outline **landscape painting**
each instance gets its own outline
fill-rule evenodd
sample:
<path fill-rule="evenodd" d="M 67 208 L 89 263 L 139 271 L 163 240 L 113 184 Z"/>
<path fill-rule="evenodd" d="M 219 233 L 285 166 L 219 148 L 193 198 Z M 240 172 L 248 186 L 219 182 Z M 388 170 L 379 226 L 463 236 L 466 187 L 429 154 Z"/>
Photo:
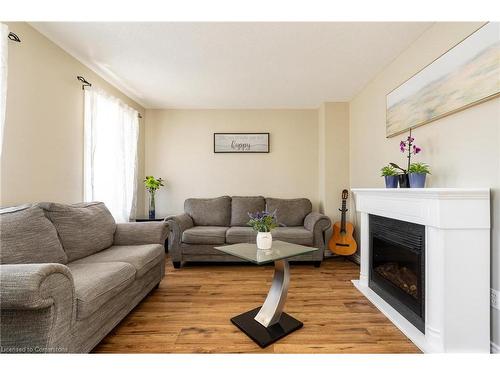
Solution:
<path fill-rule="evenodd" d="M 500 23 L 493 22 L 485 25 L 391 92 L 387 95 L 386 122 L 386 136 L 390 137 L 464 109 L 490 99 L 499 95 L 500 91 Z"/>

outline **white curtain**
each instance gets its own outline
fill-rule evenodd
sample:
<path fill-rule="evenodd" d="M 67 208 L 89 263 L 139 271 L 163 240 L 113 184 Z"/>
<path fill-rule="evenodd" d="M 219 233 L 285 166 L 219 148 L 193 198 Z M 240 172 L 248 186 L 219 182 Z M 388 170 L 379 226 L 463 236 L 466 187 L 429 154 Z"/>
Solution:
<path fill-rule="evenodd" d="M 8 51 L 8 33 L 9 33 L 7 25 L 0 23 L 0 156 L 1 158 L 3 147 L 3 138 L 5 122 L 6 102 L 7 80 L 7 73 Z"/>
<path fill-rule="evenodd" d="M 138 112 L 124 103 L 101 90 L 86 87 L 85 92 L 84 150 L 84 201 L 101 201 L 105 203 L 117 222 L 128 222 L 131 216 L 135 216 L 137 184 L 137 149 L 139 128 L 138 117 Z"/>

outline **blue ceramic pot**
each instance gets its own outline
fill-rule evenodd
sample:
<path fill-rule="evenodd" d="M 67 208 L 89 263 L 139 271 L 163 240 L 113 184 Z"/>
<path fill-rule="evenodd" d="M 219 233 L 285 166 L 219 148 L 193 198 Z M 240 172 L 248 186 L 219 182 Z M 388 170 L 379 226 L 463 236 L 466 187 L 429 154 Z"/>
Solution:
<path fill-rule="evenodd" d="M 410 187 L 413 188 L 423 188 L 425 187 L 426 175 L 425 173 L 410 173 L 409 176 Z"/>
<path fill-rule="evenodd" d="M 384 175 L 386 188 L 397 188 L 398 186 L 398 176 L 396 175 L 394 176 L 385 176 Z"/>

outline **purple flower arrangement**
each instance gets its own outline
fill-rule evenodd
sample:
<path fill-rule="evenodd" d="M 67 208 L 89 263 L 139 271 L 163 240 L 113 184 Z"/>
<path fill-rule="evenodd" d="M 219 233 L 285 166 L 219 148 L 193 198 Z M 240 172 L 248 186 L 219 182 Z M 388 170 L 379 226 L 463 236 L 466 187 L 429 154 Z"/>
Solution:
<path fill-rule="evenodd" d="M 252 213 L 247 213 L 250 218 L 248 223 L 253 229 L 259 232 L 269 232 L 278 226 L 276 215 L 276 210 L 272 212 L 264 211 Z"/>
<path fill-rule="evenodd" d="M 411 134 L 411 130 L 410 128 L 410 133 L 408 137 L 405 139 L 400 141 L 399 148 L 400 146 L 400 151 L 403 153 L 407 153 L 407 168 L 406 170 L 400 167 L 396 164 L 394 163 L 390 163 L 392 166 L 402 171 L 404 173 L 402 174 L 407 174 L 410 168 L 412 155 L 414 155 L 419 154 L 422 150 L 421 148 L 414 144 L 415 138 L 413 138 Z"/>

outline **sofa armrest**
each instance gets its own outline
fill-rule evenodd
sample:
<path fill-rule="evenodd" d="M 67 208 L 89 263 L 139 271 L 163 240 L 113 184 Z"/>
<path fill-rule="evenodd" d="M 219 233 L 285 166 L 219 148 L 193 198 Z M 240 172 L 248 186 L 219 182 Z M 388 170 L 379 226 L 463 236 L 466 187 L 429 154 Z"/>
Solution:
<path fill-rule="evenodd" d="M 325 215 L 321 214 L 317 212 L 312 212 L 306 216 L 304 222 L 304 226 L 307 230 L 312 231 L 313 231 L 317 228 L 322 229 L 320 230 L 324 231 L 330 228 L 332 223 L 329 217 Z"/>
<path fill-rule="evenodd" d="M 164 245 L 168 235 L 169 225 L 164 221 L 159 222 L 142 222 L 120 223 L 117 224 L 114 236 L 114 245 L 130 245 L 153 244 L 159 244 Z"/>
<path fill-rule="evenodd" d="M 317 212 L 311 212 L 305 217 L 304 224 L 305 229 L 313 232 L 313 236 L 314 246 L 322 250 L 326 249 L 326 241 L 324 233 L 331 227 L 332 223 L 329 217 L 325 215 L 321 214 Z"/>
<path fill-rule="evenodd" d="M 185 213 L 178 215 L 174 216 L 170 216 L 165 219 L 166 222 L 170 225 L 171 231 L 175 230 L 179 230 L 181 234 L 185 230 L 190 228 L 194 226 L 193 220 L 192 220 L 191 216 Z"/>
<path fill-rule="evenodd" d="M 167 217 L 165 220 L 169 225 L 170 229 L 169 242 L 169 252 L 171 256 L 173 262 L 181 262 L 182 260 L 181 248 L 182 234 L 185 230 L 190 228 L 194 226 L 193 219 L 187 214 L 185 213 L 180 215 Z"/>
<path fill-rule="evenodd" d="M 75 295 L 73 279 L 69 268 L 64 265 L 55 263 L 47 263 L 43 264 L 16 264 L 0 265 L 0 305 L 2 326 L 0 332 L 0 338 L 3 352 L 66 352 L 71 351 L 71 328 L 75 318 L 76 310 Z"/>

